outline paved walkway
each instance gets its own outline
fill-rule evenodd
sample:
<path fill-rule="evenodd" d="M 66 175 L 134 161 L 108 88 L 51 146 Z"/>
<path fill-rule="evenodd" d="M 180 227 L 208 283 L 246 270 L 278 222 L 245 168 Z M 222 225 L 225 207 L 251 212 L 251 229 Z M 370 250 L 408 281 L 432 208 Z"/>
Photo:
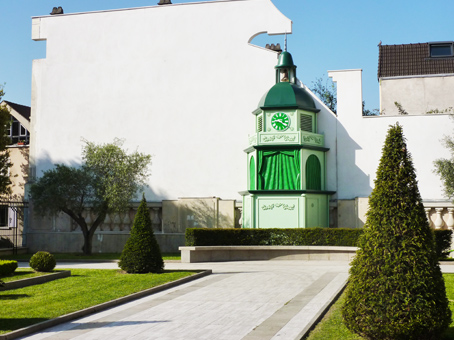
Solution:
<path fill-rule="evenodd" d="M 166 263 L 166 269 L 212 269 L 213 274 L 195 281 L 95 314 L 51 328 L 23 339 L 67 339 L 94 340 L 107 339 L 111 340 L 136 339 L 176 340 L 181 339 L 192 340 L 203 339 L 236 340 L 299 339 L 315 321 L 319 315 L 346 283 L 349 267 L 347 262 L 319 261 L 248 261 L 242 262 L 199 263 Z M 115 263 L 65 263 L 56 267 L 63 268 L 117 268 Z"/>

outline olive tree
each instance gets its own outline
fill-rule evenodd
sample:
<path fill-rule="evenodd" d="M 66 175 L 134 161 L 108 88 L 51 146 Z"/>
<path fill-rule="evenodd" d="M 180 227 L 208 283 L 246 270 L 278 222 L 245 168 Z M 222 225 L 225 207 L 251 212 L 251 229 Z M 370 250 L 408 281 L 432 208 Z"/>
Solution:
<path fill-rule="evenodd" d="M 84 254 L 91 254 L 93 236 L 98 226 L 102 224 L 108 213 L 127 211 L 130 202 L 144 183 L 149 174 L 148 170 L 151 160 L 151 156 L 136 152 L 129 154 L 122 149 L 123 141 L 115 139 L 113 143 L 99 145 L 85 140 L 82 155 L 83 162 L 80 167 L 72 167 L 62 164 L 57 164 L 54 169 L 47 170 L 30 188 L 30 195 L 36 212 L 42 215 L 62 212 L 68 215 L 81 229 L 84 239 L 82 250 Z M 96 216 L 91 224 L 87 223 L 83 213 L 87 206 Z"/>

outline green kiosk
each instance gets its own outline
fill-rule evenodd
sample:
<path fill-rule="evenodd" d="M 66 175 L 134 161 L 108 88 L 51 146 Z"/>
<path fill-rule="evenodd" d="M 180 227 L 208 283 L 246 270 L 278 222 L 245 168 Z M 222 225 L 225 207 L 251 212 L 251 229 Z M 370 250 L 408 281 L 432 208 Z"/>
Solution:
<path fill-rule="evenodd" d="M 241 193 L 243 197 L 243 211 L 242 228 L 292 228 L 329 227 L 329 198 L 334 192 L 326 190 L 326 154 L 329 149 L 324 146 L 324 135 L 317 133 L 317 115 L 319 111 L 315 106 L 313 99 L 305 89 L 297 84 L 296 69 L 291 54 L 285 51 L 280 54 L 276 71 L 276 83 L 261 99 L 257 109 L 253 111 L 256 123 L 255 134 L 249 137 L 249 146 L 245 151 L 247 155 L 248 190 Z"/>

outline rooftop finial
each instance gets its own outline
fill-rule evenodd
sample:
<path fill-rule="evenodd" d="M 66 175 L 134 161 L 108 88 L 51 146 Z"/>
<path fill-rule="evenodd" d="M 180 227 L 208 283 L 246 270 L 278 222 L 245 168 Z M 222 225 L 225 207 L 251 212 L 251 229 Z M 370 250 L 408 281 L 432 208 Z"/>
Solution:
<path fill-rule="evenodd" d="M 287 32 L 285 32 L 285 40 L 284 47 L 284 51 L 287 51 Z"/>

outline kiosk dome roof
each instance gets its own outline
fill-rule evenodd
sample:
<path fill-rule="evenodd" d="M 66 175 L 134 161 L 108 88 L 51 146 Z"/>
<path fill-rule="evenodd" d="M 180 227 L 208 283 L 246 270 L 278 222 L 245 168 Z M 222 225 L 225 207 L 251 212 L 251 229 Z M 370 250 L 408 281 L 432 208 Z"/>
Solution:
<path fill-rule="evenodd" d="M 318 112 L 319 111 L 316 107 L 313 99 L 309 93 L 301 86 L 288 82 L 281 82 L 274 85 L 261 99 L 258 105 L 262 110 L 266 109 L 277 108 L 301 109 L 305 110 Z"/>

